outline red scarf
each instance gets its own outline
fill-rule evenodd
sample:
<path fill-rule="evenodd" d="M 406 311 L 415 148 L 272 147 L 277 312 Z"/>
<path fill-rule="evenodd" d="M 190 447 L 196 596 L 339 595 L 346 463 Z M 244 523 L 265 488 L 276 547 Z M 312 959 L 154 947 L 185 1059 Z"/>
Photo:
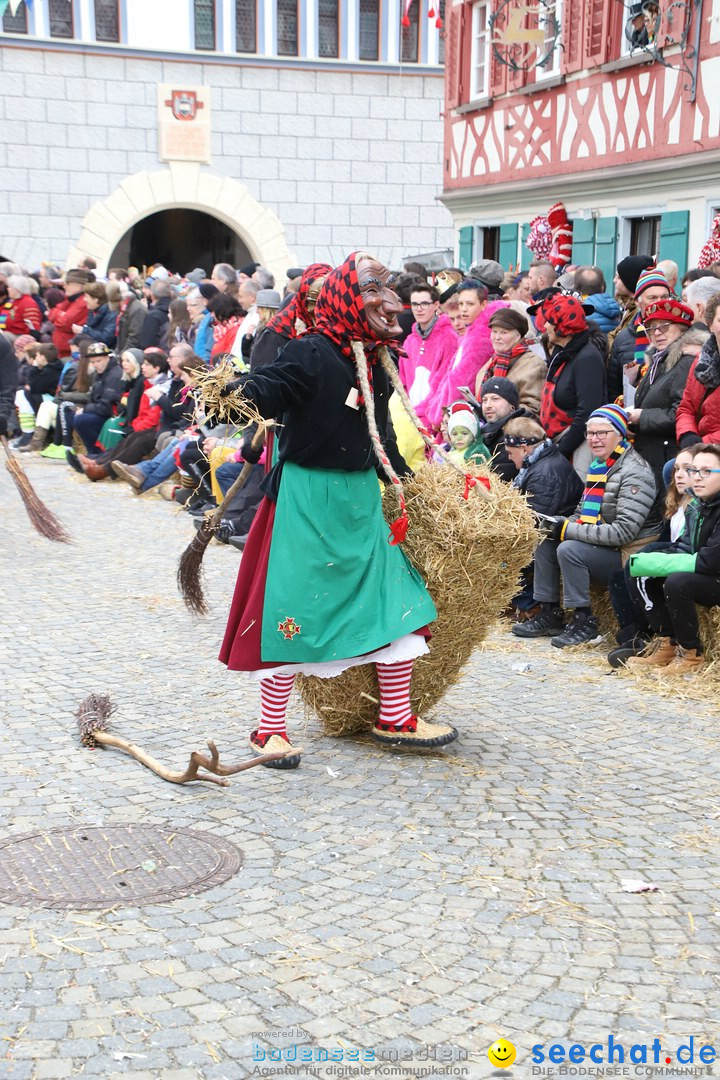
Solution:
<path fill-rule="evenodd" d="M 529 345 L 526 339 L 522 339 L 511 348 L 509 352 L 503 353 L 495 352 L 491 358 L 487 372 L 483 381 L 483 386 L 488 379 L 502 377 L 507 377 L 510 368 L 514 360 L 528 351 Z"/>
<path fill-rule="evenodd" d="M 314 281 L 325 276 L 331 272 L 332 268 L 329 264 L 316 263 L 308 266 L 303 272 L 299 289 L 291 301 L 268 322 L 268 328 L 275 332 L 292 340 L 297 337 L 296 320 L 300 319 L 308 327 L 312 326 L 313 318 L 307 308 L 307 300 L 310 287 Z"/>

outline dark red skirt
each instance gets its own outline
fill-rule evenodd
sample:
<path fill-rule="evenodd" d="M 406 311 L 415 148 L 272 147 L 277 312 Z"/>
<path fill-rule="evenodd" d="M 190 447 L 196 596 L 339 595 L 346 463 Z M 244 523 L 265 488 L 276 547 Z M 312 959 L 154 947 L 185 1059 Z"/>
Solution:
<path fill-rule="evenodd" d="M 264 599 L 276 503 L 264 497 L 255 515 L 242 556 L 224 639 L 220 650 L 219 659 L 231 670 L 251 671 L 278 666 L 277 662 L 261 662 L 261 637 Z"/>

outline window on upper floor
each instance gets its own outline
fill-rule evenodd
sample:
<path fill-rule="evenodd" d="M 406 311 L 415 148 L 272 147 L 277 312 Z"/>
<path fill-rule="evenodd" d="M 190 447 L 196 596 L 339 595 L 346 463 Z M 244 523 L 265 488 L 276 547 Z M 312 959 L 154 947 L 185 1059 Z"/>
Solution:
<path fill-rule="evenodd" d="M 485 0 L 481 2 L 474 4 L 472 9 L 471 40 L 470 99 L 472 100 L 488 96 L 489 88 L 490 54 L 489 11 L 489 3 Z"/>
<path fill-rule="evenodd" d="M 257 49 L 257 0 L 235 0 L 236 30 L 236 51 L 240 53 L 255 53 Z"/>
<path fill-rule="evenodd" d="M 339 57 L 339 23 L 338 0 L 318 0 L 318 51 L 320 57 Z"/>
<path fill-rule="evenodd" d="M 95 32 L 95 39 L 100 42 L 120 42 L 119 0 L 94 0 Z"/>
<path fill-rule="evenodd" d="M 661 216 L 643 216 L 629 219 L 630 229 L 630 255 L 645 254 L 656 255 L 660 245 L 660 232 Z"/>
<path fill-rule="evenodd" d="M 22 1 L 16 10 L 15 16 L 7 6 L 2 19 L 2 29 L 5 33 L 12 34 L 28 34 L 27 15 L 27 9 L 25 0 Z"/>
<path fill-rule="evenodd" d="M 216 45 L 215 0 L 194 0 L 194 43 L 197 50 L 215 51 Z"/>
<path fill-rule="evenodd" d="M 401 39 L 400 58 L 402 63 L 417 63 L 419 52 L 419 14 L 420 0 L 414 0 L 407 13 L 410 22 L 410 26 L 401 26 Z"/>
<path fill-rule="evenodd" d="M 379 56 L 379 0 L 360 0 L 359 7 L 359 59 L 364 60 L 377 60 Z"/>
<path fill-rule="evenodd" d="M 50 36 L 54 38 L 74 38 L 74 0 L 49 0 L 48 5 L 49 24 Z"/>
<path fill-rule="evenodd" d="M 537 21 L 539 29 L 544 32 L 544 42 L 538 49 L 537 55 L 538 65 L 535 69 L 535 80 L 540 81 L 560 74 L 562 57 L 561 32 L 563 13 L 563 0 L 548 0 L 547 4 L 540 6 Z M 538 62 L 546 60 L 541 66 Z"/>
<path fill-rule="evenodd" d="M 277 0 L 277 51 L 279 55 L 298 56 L 298 5 L 297 0 Z"/>
<path fill-rule="evenodd" d="M 444 64 L 445 58 L 445 26 L 446 22 L 445 18 L 446 0 L 439 0 L 437 7 L 438 13 L 442 26 L 439 32 L 438 55 L 439 64 Z"/>

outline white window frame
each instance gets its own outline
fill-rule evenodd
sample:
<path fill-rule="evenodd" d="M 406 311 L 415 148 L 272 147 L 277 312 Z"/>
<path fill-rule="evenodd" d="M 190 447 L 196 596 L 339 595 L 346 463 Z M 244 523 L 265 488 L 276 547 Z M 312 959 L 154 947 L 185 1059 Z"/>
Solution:
<path fill-rule="evenodd" d="M 561 44 L 562 40 L 563 8 L 564 0 L 555 0 L 554 4 L 556 21 L 560 28 L 560 33 L 556 40 L 553 53 L 552 64 L 544 67 L 539 66 L 535 68 L 535 82 L 539 83 L 550 78 L 553 78 L 561 74 L 561 69 L 562 51 Z"/>
<path fill-rule="evenodd" d="M 486 0 L 480 0 L 472 6 L 471 33 L 470 82 L 470 88 L 469 93 L 470 101 L 489 97 L 491 55 L 489 18 L 491 11 L 490 3 Z M 477 70 L 478 72 L 480 45 L 484 54 L 483 70 L 484 74 L 482 85 L 478 85 Z M 479 30 L 480 20 L 484 13 L 484 32 Z"/>

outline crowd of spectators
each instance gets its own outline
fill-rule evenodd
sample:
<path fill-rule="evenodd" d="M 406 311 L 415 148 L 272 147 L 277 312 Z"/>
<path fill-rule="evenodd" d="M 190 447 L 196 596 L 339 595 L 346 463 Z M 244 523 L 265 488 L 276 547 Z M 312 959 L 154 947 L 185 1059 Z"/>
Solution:
<path fill-rule="evenodd" d="M 444 453 L 429 451 L 395 395 L 390 418 L 407 467 L 449 460 L 469 473 L 483 462 L 529 499 L 543 536 L 512 605 L 513 634 L 523 638 L 548 637 L 558 649 L 593 642 L 600 636 L 590 586 L 606 589 L 618 618 L 618 645 L 609 662 L 686 673 L 704 665 L 696 606 L 720 606 L 720 267 L 689 270 L 679 282 L 676 264 L 639 253 L 620 260 L 610 289 L 600 268 L 534 260 L 527 271 L 510 273 L 492 259 L 430 275 L 421 264 L 407 263 L 393 285 L 404 306 L 397 362 L 401 379 L 422 426 Z M 179 275 L 158 264 L 143 278 L 133 269 L 111 268 L 101 281 L 91 260 L 64 273 L 50 265 L 31 275 L 11 262 L 0 262 L 0 431 L 17 451 L 62 460 L 89 481 L 127 482 L 138 494 L 152 489 L 185 507 L 199 525 L 242 472 L 245 484 L 225 512 L 216 538 L 242 550 L 259 499 L 268 439 L 262 429 L 209 425 L 195 387 L 198 373 L 228 359 L 241 373 L 272 362 L 287 342 L 309 327 L 328 264 L 290 270 L 281 295 L 270 272 L 256 263 L 238 270 L 224 263 Z"/>

